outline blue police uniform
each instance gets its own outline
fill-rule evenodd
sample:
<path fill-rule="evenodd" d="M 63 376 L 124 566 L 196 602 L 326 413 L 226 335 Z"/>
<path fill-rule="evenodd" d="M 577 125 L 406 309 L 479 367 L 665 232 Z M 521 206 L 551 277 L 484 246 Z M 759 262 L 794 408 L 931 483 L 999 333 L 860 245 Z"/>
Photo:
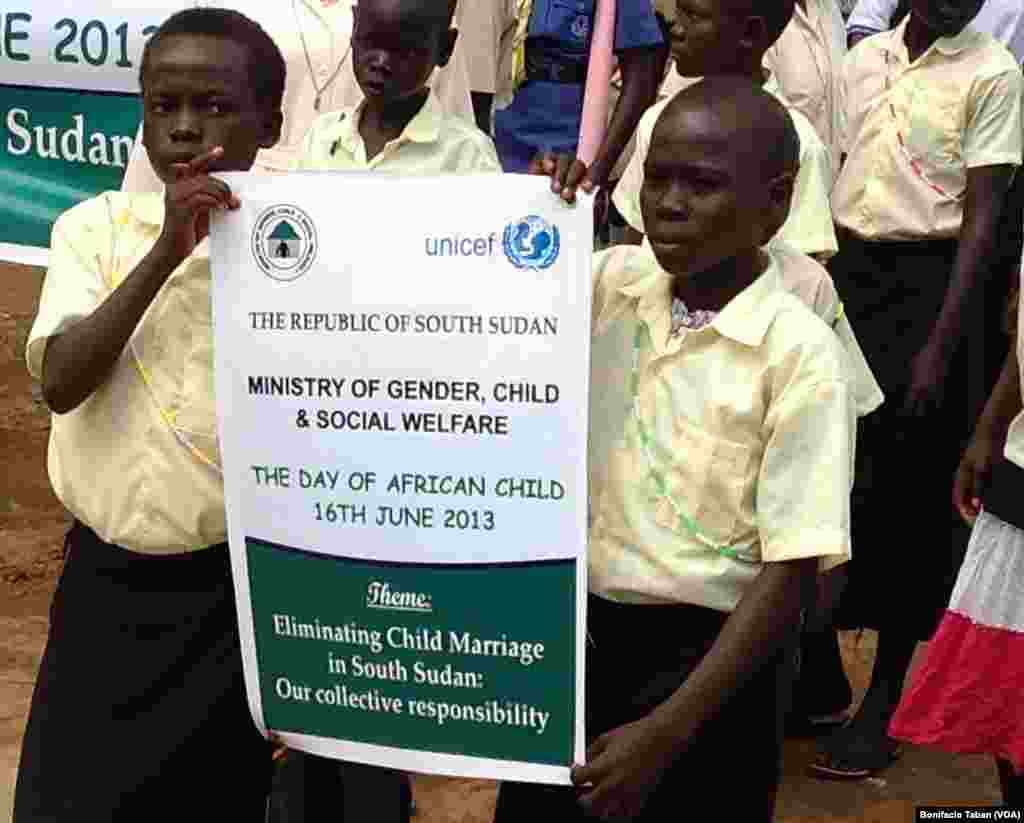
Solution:
<path fill-rule="evenodd" d="M 527 34 L 526 51 L 527 78 L 517 91 L 510 107 L 495 112 L 495 141 L 502 166 L 505 172 L 525 172 L 532 156 L 541 151 L 572 153 L 576 150 L 581 120 L 587 64 L 595 13 L 595 0 L 534 0 Z M 664 41 L 651 3 L 644 0 L 620 0 L 616 7 L 615 52 L 619 53 L 630 49 L 659 46 Z"/>

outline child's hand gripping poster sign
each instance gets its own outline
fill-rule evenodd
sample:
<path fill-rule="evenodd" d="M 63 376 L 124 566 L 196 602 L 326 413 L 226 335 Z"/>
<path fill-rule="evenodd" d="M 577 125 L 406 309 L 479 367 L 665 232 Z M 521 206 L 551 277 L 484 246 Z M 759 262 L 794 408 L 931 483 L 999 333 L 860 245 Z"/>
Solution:
<path fill-rule="evenodd" d="M 322 755 L 419 772 L 567 784 L 570 764 L 583 761 L 587 396 L 589 364 L 591 209 L 561 205 L 542 178 L 495 176 L 396 179 L 387 175 L 291 174 L 282 176 L 224 175 L 243 206 L 214 220 L 212 239 L 217 397 L 230 537 L 250 703 L 256 723 L 292 747 Z"/>

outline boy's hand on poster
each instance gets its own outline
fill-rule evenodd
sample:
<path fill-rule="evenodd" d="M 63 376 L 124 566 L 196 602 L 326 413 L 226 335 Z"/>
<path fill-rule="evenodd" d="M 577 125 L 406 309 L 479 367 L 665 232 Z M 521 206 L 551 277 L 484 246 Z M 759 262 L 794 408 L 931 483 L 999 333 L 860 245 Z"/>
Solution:
<path fill-rule="evenodd" d="M 948 375 L 949 367 L 949 355 L 943 345 L 930 341 L 913 358 L 911 370 L 911 383 L 905 399 L 904 412 L 910 417 L 922 417 L 935 410 L 942 401 L 944 384 Z"/>
<path fill-rule="evenodd" d="M 224 153 L 224 148 L 217 146 L 185 163 L 180 163 L 170 166 L 177 179 L 166 186 L 165 197 L 166 214 L 161 240 L 168 252 L 181 259 L 190 255 L 198 244 L 208 233 L 210 211 L 239 208 L 240 202 L 225 183 L 208 175 L 212 166 Z"/>
<path fill-rule="evenodd" d="M 587 751 L 588 765 L 575 767 L 571 774 L 572 783 L 579 789 L 579 801 L 587 813 L 602 820 L 629 820 L 639 815 L 673 758 L 678 742 L 649 715 L 636 721 L 617 728 L 599 737 Z"/>
<path fill-rule="evenodd" d="M 586 193 L 598 195 L 595 200 L 595 224 L 600 225 L 607 218 L 608 198 L 605 189 L 591 178 L 587 165 L 573 155 L 547 152 L 533 156 L 528 168 L 528 173 L 551 178 L 551 188 L 553 193 L 560 196 L 567 204 L 576 203 L 577 192 L 581 189 Z"/>
<path fill-rule="evenodd" d="M 953 491 L 953 503 L 954 507 L 966 523 L 972 527 L 980 512 L 982 496 L 992 469 L 1003 449 L 1003 443 L 997 438 L 980 429 L 972 439 L 963 457 L 955 474 Z"/>

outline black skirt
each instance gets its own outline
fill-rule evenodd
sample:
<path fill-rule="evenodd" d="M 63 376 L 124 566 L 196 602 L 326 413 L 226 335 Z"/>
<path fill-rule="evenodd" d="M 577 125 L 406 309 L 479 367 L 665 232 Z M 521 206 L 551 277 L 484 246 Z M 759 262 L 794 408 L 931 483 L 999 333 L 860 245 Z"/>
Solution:
<path fill-rule="evenodd" d="M 925 417 L 909 417 L 903 412 L 904 400 L 910 385 L 912 360 L 926 343 L 943 304 L 957 253 L 957 239 L 907 243 L 870 243 L 840 231 L 840 249 L 828 267 L 868 361 L 887 398 L 880 409 L 859 421 L 852 517 L 853 558 L 849 566 L 849 580 L 834 616 L 839 628 L 897 628 L 925 639 L 931 635 L 950 595 L 966 546 L 968 531 L 952 507 L 952 484 L 957 465 L 1006 355 L 1008 342 L 1002 323 L 1007 294 L 1005 278 L 992 277 L 965 320 L 965 336 L 953 359 L 940 407 Z"/>
<path fill-rule="evenodd" d="M 271 752 L 251 718 L 245 692 L 229 556 L 226 545 L 183 555 L 145 556 L 101 542 L 92 531 L 77 522 L 67 536 L 65 565 L 51 606 L 49 634 L 31 705 L 16 786 L 14 823 L 76 821 L 204 820 L 263 821 L 271 774 Z"/>

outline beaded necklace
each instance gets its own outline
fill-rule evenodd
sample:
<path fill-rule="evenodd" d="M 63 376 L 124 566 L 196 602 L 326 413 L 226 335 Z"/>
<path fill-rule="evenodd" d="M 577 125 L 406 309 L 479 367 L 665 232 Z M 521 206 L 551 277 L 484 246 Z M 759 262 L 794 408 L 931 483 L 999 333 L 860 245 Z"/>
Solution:
<path fill-rule="evenodd" d="M 676 516 L 679 530 L 688 532 L 705 547 L 723 556 L 742 562 L 759 562 L 750 554 L 757 541 L 737 548 L 722 544 L 707 535 L 696 521 L 687 515 L 683 507 L 670 492 L 666 476 L 657 465 L 653 450 L 656 440 L 647 427 L 640 410 L 640 367 L 642 350 L 646 341 L 653 341 L 650 329 L 644 321 L 639 321 L 633 338 L 632 371 L 630 382 L 632 415 L 640 445 L 647 462 L 648 474 L 660 498 L 666 501 Z M 705 312 L 711 315 L 704 324 L 714 318 L 715 313 Z"/>

